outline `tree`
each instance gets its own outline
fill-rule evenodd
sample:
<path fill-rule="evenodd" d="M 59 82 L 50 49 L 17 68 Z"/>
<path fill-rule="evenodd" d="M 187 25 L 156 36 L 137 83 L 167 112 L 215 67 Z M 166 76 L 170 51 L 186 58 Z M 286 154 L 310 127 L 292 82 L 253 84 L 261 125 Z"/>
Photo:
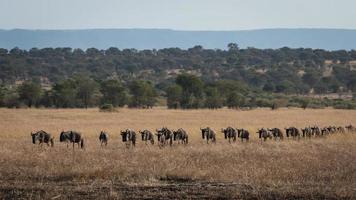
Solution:
<path fill-rule="evenodd" d="M 38 84 L 33 82 L 27 81 L 28 82 L 24 82 L 18 89 L 19 95 L 20 100 L 24 101 L 27 106 L 31 108 L 32 106 L 36 104 L 39 99 L 41 98 L 42 90 L 41 85 Z"/>
<path fill-rule="evenodd" d="M 84 76 L 85 77 L 78 77 L 76 78 L 77 90 L 77 96 L 82 103 L 82 104 L 85 108 L 89 108 L 87 107 L 96 103 L 94 102 L 99 98 L 96 98 L 100 95 L 99 90 L 98 83 L 92 79 Z"/>
<path fill-rule="evenodd" d="M 198 108 L 201 106 L 203 99 L 203 83 L 197 76 L 188 74 L 180 74 L 176 79 L 176 84 L 177 84 L 182 87 L 183 92 L 182 93 L 182 97 L 180 103 L 180 105 L 184 108 Z"/>
<path fill-rule="evenodd" d="M 244 105 L 246 102 L 246 100 L 244 96 L 236 92 L 231 92 L 227 97 L 226 102 L 226 106 L 227 104 L 228 108 L 232 108 L 236 109 L 240 107 L 244 106 Z"/>
<path fill-rule="evenodd" d="M 166 89 L 167 100 L 167 104 L 168 108 L 171 108 L 176 109 L 180 107 L 180 103 L 183 91 L 181 86 L 175 84 L 171 86 Z"/>
<path fill-rule="evenodd" d="M 263 89 L 264 91 L 269 92 L 273 92 L 275 89 L 275 87 L 273 83 L 272 82 L 268 82 L 264 85 Z"/>
<path fill-rule="evenodd" d="M 152 108 L 156 102 L 156 98 L 157 94 L 151 82 L 146 81 L 136 80 L 131 83 L 129 87 L 130 88 L 130 92 L 132 96 L 131 99 L 129 106 L 131 107 L 142 108 Z"/>
<path fill-rule="evenodd" d="M 237 52 L 239 49 L 238 44 L 234 43 L 229 43 L 228 46 L 228 50 L 231 52 Z"/>
<path fill-rule="evenodd" d="M 305 73 L 302 78 L 304 82 L 308 84 L 309 86 L 314 87 L 315 85 L 319 80 L 320 75 L 318 73 L 314 71 L 310 71 L 310 72 Z"/>
<path fill-rule="evenodd" d="M 214 109 L 221 108 L 223 105 L 223 99 L 222 99 L 220 94 L 217 88 L 215 87 L 207 87 L 205 90 L 206 97 L 205 102 L 205 107 L 212 109 Z"/>
<path fill-rule="evenodd" d="M 53 90 L 53 99 L 54 105 L 58 108 L 72 108 L 77 106 L 77 86 L 74 80 L 72 79 L 67 79 L 57 83 L 53 86 L 52 92 Z"/>
<path fill-rule="evenodd" d="M 100 90 L 103 95 L 102 98 L 102 104 L 111 104 L 115 107 L 122 107 L 126 104 L 127 100 L 127 95 L 125 89 L 122 85 L 118 80 L 110 79 L 112 80 L 107 80 L 101 83 L 101 88 Z"/>
<path fill-rule="evenodd" d="M 0 107 L 6 106 L 5 105 L 5 99 L 7 94 L 7 90 L 5 86 L 4 85 L 0 85 Z"/>

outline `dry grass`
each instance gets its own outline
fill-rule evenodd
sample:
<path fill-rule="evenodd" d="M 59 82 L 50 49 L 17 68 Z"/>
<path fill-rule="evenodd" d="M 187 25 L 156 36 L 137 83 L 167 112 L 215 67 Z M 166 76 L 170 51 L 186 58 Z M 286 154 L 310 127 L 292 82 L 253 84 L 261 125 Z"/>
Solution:
<path fill-rule="evenodd" d="M 310 140 L 299 140 L 271 141 L 261 144 L 255 134 L 257 128 L 266 127 L 277 127 L 282 128 L 292 125 L 300 128 L 307 125 L 337 125 L 356 124 L 356 111 L 326 109 L 319 110 L 282 109 L 275 111 L 261 109 L 249 111 L 217 110 L 207 110 L 175 111 L 157 108 L 152 110 L 135 110 L 123 109 L 116 113 L 103 113 L 96 109 L 82 110 L 42 110 L 38 109 L 12 110 L 0 109 L 0 128 L 1 132 L 0 145 L 0 198 L 48 198 L 53 197 L 66 198 L 82 196 L 89 198 L 107 197 L 112 198 L 130 198 L 135 197 L 150 198 L 161 198 L 165 195 L 174 193 L 173 198 L 217 198 L 223 196 L 227 198 L 298 198 L 325 199 L 356 198 L 356 134 L 349 133 L 333 135 L 323 138 L 314 138 Z M 190 145 L 160 149 L 156 146 L 146 146 L 140 141 L 135 149 L 126 149 L 119 139 L 119 129 L 131 128 L 137 130 L 145 128 L 153 130 L 164 125 L 173 129 L 182 127 L 190 133 Z M 250 130 L 253 136 L 249 143 L 228 144 L 219 132 L 217 145 L 208 145 L 201 141 L 199 127 L 209 126 L 217 131 L 226 126 L 242 127 Z M 62 130 L 72 129 L 82 132 L 86 139 L 86 151 L 68 149 L 58 142 L 58 133 Z M 45 147 L 41 148 L 31 144 L 29 131 L 43 129 L 57 136 L 54 148 Z M 101 149 L 98 140 L 98 134 L 101 129 L 110 132 L 109 146 Z M 204 190 L 199 193 L 191 193 L 199 188 Z"/>

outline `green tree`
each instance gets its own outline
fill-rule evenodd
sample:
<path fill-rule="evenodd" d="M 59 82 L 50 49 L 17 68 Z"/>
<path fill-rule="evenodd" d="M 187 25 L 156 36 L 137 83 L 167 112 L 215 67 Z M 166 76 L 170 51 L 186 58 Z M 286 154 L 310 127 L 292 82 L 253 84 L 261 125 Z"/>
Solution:
<path fill-rule="evenodd" d="M 231 52 L 236 52 L 240 49 L 239 48 L 238 44 L 234 43 L 229 43 L 228 46 L 228 50 Z"/>
<path fill-rule="evenodd" d="M 142 108 L 152 108 L 156 102 L 157 100 L 156 101 L 157 94 L 151 82 L 146 81 L 136 80 L 131 83 L 129 87 L 130 88 L 130 92 L 132 96 L 131 99 L 129 106 L 131 107 Z"/>
<path fill-rule="evenodd" d="M 40 100 L 42 94 L 42 90 L 41 85 L 33 82 L 27 81 L 28 82 L 24 82 L 18 89 L 19 96 L 20 100 L 24 102 L 27 106 L 31 108 L 34 104 L 35 106 L 39 99 Z"/>
<path fill-rule="evenodd" d="M 89 106 L 95 105 L 100 95 L 98 83 L 92 79 L 88 77 L 84 76 L 85 77 L 78 77 L 76 78 L 77 90 L 77 96 L 80 101 L 81 101 L 82 105 L 86 108 Z"/>
<path fill-rule="evenodd" d="M 182 91 L 182 96 L 180 104 L 182 108 L 198 108 L 202 106 L 203 98 L 203 87 L 204 85 L 202 81 L 197 76 L 188 74 L 180 74 L 176 79 L 176 84 L 177 84 L 182 87 L 183 93 Z"/>
<path fill-rule="evenodd" d="M 111 80 L 107 80 L 101 83 L 101 90 L 100 90 L 103 96 L 102 97 L 102 104 L 111 104 L 115 107 L 123 107 L 127 102 L 127 95 L 125 89 L 120 82 L 120 81 L 112 79 Z"/>
<path fill-rule="evenodd" d="M 275 87 L 273 83 L 272 82 L 268 82 L 264 85 L 263 89 L 264 91 L 269 92 L 273 92 L 275 89 Z"/>
<path fill-rule="evenodd" d="M 246 101 L 245 97 L 239 93 L 235 92 L 231 92 L 227 97 L 226 102 L 226 106 L 227 104 L 228 108 L 231 108 L 236 109 L 245 105 Z"/>
<path fill-rule="evenodd" d="M 181 86 L 177 85 L 172 85 L 166 89 L 167 100 L 167 104 L 168 108 L 171 108 L 176 109 L 180 107 L 180 103 L 183 91 Z"/>
<path fill-rule="evenodd" d="M 318 82 L 320 78 L 318 78 L 322 76 L 321 75 L 314 71 L 310 71 L 310 72 L 305 73 L 302 78 L 304 82 L 308 84 L 308 85 L 312 87 Z"/>
<path fill-rule="evenodd" d="M 0 85 L 0 107 L 3 107 L 5 104 L 4 100 L 5 100 L 6 95 L 6 91 L 7 91 L 5 86 L 4 85 Z"/>
<path fill-rule="evenodd" d="M 206 97 L 205 102 L 205 107 L 212 109 L 214 109 L 221 108 L 223 105 L 223 100 L 217 88 L 215 87 L 207 87 L 205 90 Z"/>
<path fill-rule="evenodd" d="M 77 106 L 77 86 L 74 80 L 72 79 L 67 79 L 57 83 L 53 86 L 52 92 L 53 94 L 53 99 L 54 105 L 58 108 L 72 108 Z"/>

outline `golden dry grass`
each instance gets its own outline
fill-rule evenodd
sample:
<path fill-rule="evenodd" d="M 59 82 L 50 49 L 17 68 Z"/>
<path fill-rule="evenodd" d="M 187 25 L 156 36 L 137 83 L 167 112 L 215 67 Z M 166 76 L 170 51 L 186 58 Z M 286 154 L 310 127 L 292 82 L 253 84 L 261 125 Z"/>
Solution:
<path fill-rule="evenodd" d="M 87 198 L 96 198 L 104 196 L 108 198 L 143 197 L 160 198 L 168 193 L 162 193 L 163 184 L 174 183 L 169 188 L 176 188 L 173 198 L 209 198 L 223 196 L 227 198 L 327 198 L 356 198 L 356 134 L 349 133 L 332 135 L 322 138 L 296 141 L 292 140 L 260 142 L 255 133 L 257 128 L 266 127 L 277 127 L 282 128 L 293 125 L 299 128 L 315 124 L 320 126 L 356 124 L 356 111 L 327 109 L 321 110 L 282 109 L 275 111 L 260 109 L 250 111 L 218 110 L 167 110 L 160 107 L 150 110 L 121 109 L 116 113 L 104 113 L 97 110 L 67 109 L 52 110 L 44 109 L 22 109 L 18 110 L 0 109 L 0 198 L 48 198 L 52 197 L 65 198 L 83 196 Z M 119 133 L 121 129 L 131 128 L 137 130 L 146 128 L 152 131 L 163 126 L 167 126 L 172 129 L 183 128 L 190 133 L 190 143 L 186 146 L 176 146 L 160 149 L 156 146 L 146 146 L 139 140 L 136 149 L 126 149 L 124 144 L 120 142 Z M 74 152 L 58 142 L 59 131 L 69 129 L 80 131 L 85 135 L 86 147 L 84 151 L 76 149 Z M 227 144 L 219 130 L 225 126 L 243 127 L 252 133 L 251 141 L 246 143 Z M 41 148 L 31 143 L 30 131 L 42 129 L 55 135 L 55 148 L 45 147 Z M 199 128 L 209 126 L 218 132 L 217 145 L 208 145 L 201 140 Z M 99 130 L 107 130 L 110 135 L 109 145 L 105 148 L 100 148 L 98 137 Z M 201 187 L 210 189 L 196 194 L 191 192 Z M 223 183 L 220 187 L 214 187 L 209 183 Z M 148 185 L 160 189 L 149 190 Z M 126 194 L 123 190 L 122 184 L 126 185 Z M 138 188 L 129 192 L 129 188 Z M 223 190 L 222 194 L 215 190 Z M 144 191 L 150 191 L 144 196 Z"/>

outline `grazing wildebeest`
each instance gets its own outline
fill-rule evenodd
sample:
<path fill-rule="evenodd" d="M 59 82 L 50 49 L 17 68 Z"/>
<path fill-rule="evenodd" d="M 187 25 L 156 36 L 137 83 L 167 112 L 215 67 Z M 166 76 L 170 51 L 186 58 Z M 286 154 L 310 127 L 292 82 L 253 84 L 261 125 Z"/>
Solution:
<path fill-rule="evenodd" d="M 43 143 L 46 143 L 48 147 L 49 146 L 53 147 L 54 145 L 54 138 L 51 136 L 52 135 L 42 130 L 38 131 L 34 133 L 31 132 L 32 142 L 34 144 L 36 144 L 36 141 L 39 141 L 39 145 L 41 145 L 41 147 Z"/>
<path fill-rule="evenodd" d="M 320 128 L 317 126 L 313 126 L 315 127 L 311 127 L 313 137 L 314 136 L 320 136 L 321 134 Z"/>
<path fill-rule="evenodd" d="M 214 131 L 208 127 L 203 129 L 201 127 L 200 129 L 202 133 L 202 139 L 205 139 L 206 138 L 208 144 L 210 139 L 214 144 L 216 141 L 216 135 Z"/>
<path fill-rule="evenodd" d="M 103 131 L 101 131 L 99 136 L 99 140 L 101 144 L 102 147 L 104 143 L 106 147 L 108 142 L 109 137 L 108 133 L 107 133 Z"/>
<path fill-rule="evenodd" d="M 348 132 L 352 132 L 356 131 L 356 128 L 350 124 L 351 125 L 345 126 L 345 127 Z"/>
<path fill-rule="evenodd" d="M 312 135 L 312 131 L 311 127 L 306 127 L 303 129 L 301 129 L 303 138 L 304 137 L 308 137 L 309 139 Z"/>
<path fill-rule="evenodd" d="M 283 134 L 282 131 L 278 128 L 271 128 L 273 129 L 269 129 L 267 130 L 271 132 L 273 137 L 274 137 L 275 141 L 278 137 L 280 140 L 283 140 L 284 136 L 283 138 Z"/>
<path fill-rule="evenodd" d="M 300 138 L 300 133 L 298 129 L 294 127 L 289 127 L 291 128 L 285 128 L 286 132 L 286 134 L 288 138 L 291 137 L 294 139 L 298 137 L 299 140 Z"/>
<path fill-rule="evenodd" d="M 154 135 L 148 130 L 142 130 L 144 131 L 139 131 L 140 135 L 141 133 L 142 142 L 143 140 L 146 144 L 147 146 L 147 142 L 150 141 L 151 144 L 154 145 Z"/>
<path fill-rule="evenodd" d="M 231 127 L 227 127 L 226 129 L 222 129 L 221 132 L 224 133 L 224 137 L 226 140 L 227 138 L 230 144 L 231 142 L 231 138 L 233 141 L 234 142 L 235 142 L 237 137 L 237 134 L 235 129 Z"/>
<path fill-rule="evenodd" d="M 262 138 L 264 142 L 265 141 L 269 138 L 270 139 L 272 139 L 272 135 L 265 129 L 264 128 L 260 129 L 256 132 L 259 134 L 259 138 L 260 138 L 262 142 Z"/>
<path fill-rule="evenodd" d="M 122 141 L 123 142 L 125 143 L 128 148 L 131 146 L 135 147 L 136 141 L 136 135 L 135 131 L 134 131 L 130 129 L 126 129 L 125 131 L 121 131 Z"/>
<path fill-rule="evenodd" d="M 321 129 L 321 135 L 325 135 L 330 133 L 327 127 L 325 127 Z"/>
<path fill-rule="evenodd" d="M 238 137 L 241 138 L 242 143 L 244 139 L 247 141 L 249 140 L 249 132 L 247 130 L 243 129 L 236 129 L 238 134 Z"/>
<path fill-rule="evenodd" d="M 188 144 L 188 135 L 186 131 L 181 128 L 180 127 L 177 131 L 173 131 L 173 139 L 174 141 L 178 141 L 178 145 L 181 141 L 182 143 L 183 144 Z"/>
<path fill-rule="evenodd" d="M 337 132 L 340 133 L 345 133 L 345 129 L 341 126 L 340 126 L 336 128 Z"/>
<path fill-rule="evenodd" d="M 78 145 L 78 149 L 80 144 L 81 149 L 82 148 L 84 148 L 84 140 L 81 134 L 81 133 L 73 131 L 62 131 L 60 135 L 60 142 L 66 142 L 67 144 L 67 149 L 68 147 L 68 143 L 73 143 L 73 150 L 74 148 L 75 143 L 79 144 Z"/>

